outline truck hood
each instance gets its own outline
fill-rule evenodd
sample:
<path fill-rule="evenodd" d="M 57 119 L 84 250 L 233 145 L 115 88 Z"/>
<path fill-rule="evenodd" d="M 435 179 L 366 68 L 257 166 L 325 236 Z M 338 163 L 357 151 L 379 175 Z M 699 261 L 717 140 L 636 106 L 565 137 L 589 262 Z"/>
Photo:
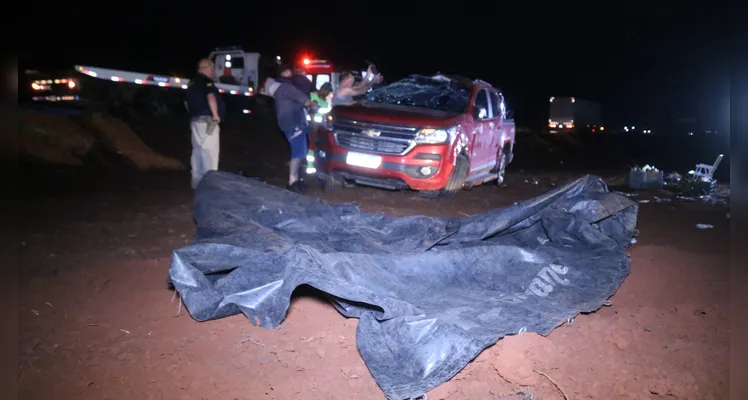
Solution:
<path fill-rule="evenodd" d="M 459 123 L 465 115 L 456 113 L 437 110 L 432 110 L 421 108 L 386 105 L 377 104 L 377 105 L 354 104 L 355 105 L 337 106 L 332 111 L 333 118 L 348 119 L 387 124 L 420 127 L 445 127 Z"/>

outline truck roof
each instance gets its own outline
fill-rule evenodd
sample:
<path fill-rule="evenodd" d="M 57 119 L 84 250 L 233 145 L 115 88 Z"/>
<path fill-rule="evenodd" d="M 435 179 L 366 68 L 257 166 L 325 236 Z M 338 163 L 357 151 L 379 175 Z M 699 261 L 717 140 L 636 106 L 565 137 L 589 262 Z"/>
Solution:
<path fill-rule="evenodd" d="M 479 79 L 472 80 L 466 77 L 457 75 L 445 74 L 439 72 L 431 76 L 422 75 L 418 74 L 412 74 L 408 78 L 439 81 L 446 82 L 450 82 L 458 86 L 465 88 L 472 88 L 473 86 L 494 87 L 489 83 Z"/>

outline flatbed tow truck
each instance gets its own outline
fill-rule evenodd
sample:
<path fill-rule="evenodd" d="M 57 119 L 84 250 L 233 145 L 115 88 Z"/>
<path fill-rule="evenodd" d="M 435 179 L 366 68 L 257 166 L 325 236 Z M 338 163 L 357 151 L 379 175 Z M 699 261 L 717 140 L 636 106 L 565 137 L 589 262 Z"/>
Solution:
<path fill-rule="evenodd" d="M 213 78 L 220 93 L 235 96 L 253 98 L 258 95 L 262 95 L 262 82 L 274 73 L 281 60 L 280 56 L 268 59 L 263 58 L 259 53 L 247 52 L 238 47 L 215 48 L 207 57 L 215 63 L 215 74 Z M 188 89 L 190 78 L 105 68 L 77 64 L 74 68 L 76 72 L 98 79 L 121 83 L 128 83 L 147 86 L 155 86 L 166 88 Z M 305 69 L 307 77 L 312 81 L 316 89 L 329 82 L 336 88 L 338 81 L 338 74 L 334 72 L 332 63 L 325 60 L 314 60 L 305 56 L 298 64 Z M 48 85 L 53 81 L 32 83 L 32 89 L 40 93 L 51 89 Z M 251 103 L 242 103 L 242 112 L 246 114 L 252 114 Z M 44 101 L 43 96 L 38 96 L 39 101 Z"/>

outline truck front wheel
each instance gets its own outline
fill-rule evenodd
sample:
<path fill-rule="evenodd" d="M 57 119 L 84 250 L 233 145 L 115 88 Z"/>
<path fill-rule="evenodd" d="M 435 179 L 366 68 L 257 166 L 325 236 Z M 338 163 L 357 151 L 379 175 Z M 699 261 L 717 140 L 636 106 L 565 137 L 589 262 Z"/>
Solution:
<path fill-rule="evenodd" d="M 434 199 L 439 198 L 445 198 L 450 197 L 462 189 L 468 174 L 469 166 L 469 160 L 464 154 L 459 156 L 456 163 L 449 180 L 442 190 L 434 191 L 420 191 L 419 194 L 422 198 Z"/>

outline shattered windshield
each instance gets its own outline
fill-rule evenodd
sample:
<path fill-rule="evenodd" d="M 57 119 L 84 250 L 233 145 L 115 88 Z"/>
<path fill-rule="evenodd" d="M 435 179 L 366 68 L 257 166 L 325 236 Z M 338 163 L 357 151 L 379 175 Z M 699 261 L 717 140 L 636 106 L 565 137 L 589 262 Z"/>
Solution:
<path fill-rule="evenodd" d="M 377 89 L 365 95 L 363 99 L 363 103 L 370 103 L 416 107 L 458 113 L 463 113 L 467 108 L 470 96 L 470 88 L 446 79 L 436 79 L 418 76 L 412 76 Z"/>

